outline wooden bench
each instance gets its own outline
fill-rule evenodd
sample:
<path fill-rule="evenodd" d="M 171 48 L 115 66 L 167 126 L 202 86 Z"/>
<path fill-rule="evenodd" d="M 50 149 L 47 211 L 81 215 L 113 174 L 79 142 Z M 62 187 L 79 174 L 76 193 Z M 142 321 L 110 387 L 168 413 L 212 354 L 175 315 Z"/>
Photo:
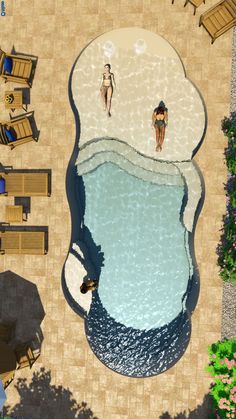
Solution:
<path fill-rule="evenodd" d="M 46 254 L 45 241 L 45 232 L 41 231 L 4 231 L 0 233 L 0 254 L 23 254 L 38 255 L 42 255 Z"/>
<path fill-rule="evenodd" d="M 7 173 L 0 173 L 0 174 L 5 180 L 6 183 L 5 190 L 6 188 L 5 195 L 19 197 L 42 196 L 50 196 L 49 185 L 49 176 L 48 172 L 27 172 L 23 173 L 13 172 L 9 172 Z"/>

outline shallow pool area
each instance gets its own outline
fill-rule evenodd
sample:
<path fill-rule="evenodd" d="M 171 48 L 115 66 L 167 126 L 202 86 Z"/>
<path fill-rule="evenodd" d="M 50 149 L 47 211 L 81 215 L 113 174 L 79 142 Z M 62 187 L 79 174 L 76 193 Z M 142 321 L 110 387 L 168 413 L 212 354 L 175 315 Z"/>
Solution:
<path fill-rule="evenodd" d="M 101 251 L 104 255 L 104 264 L 101 268 L 98 293 L 102 304 L 112 318 L 126 326 L 142 330 L 160 327 L 172 321 L 182 311 L 182 298 L 187 286 L 190 275 L 190 261 L 186 249 L 186 230 L 180 220 L 180 214 L 184 192 L 184 185 L 180 186 L 159 185 L 144 181 L 129 174 L 113 163 L 106 163 L 83 176 L 86 198 L 84 223 L 89 230 L 94 242 L 101 247 Z M 97 260 L 92 260 L 95 266 Z"/>

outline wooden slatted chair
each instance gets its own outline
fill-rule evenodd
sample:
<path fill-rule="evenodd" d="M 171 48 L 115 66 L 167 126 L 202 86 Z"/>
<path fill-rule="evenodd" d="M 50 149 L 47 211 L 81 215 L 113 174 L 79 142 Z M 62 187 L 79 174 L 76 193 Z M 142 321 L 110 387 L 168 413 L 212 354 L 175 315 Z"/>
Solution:
<path fill-rule="evenodd" d="M 16 357 L 17 361 L 17 369 L 21 369 L 27 367 L 33 368 L 32 367 L 33 365 L 40 355 L 40 352 L 38 352 L 34 351 L 31 345 L 31 342 L 27 342 L 16 347 L 14 352 L 15 352 Z"/>
<path fill-rule="evenodd" d="M 2 50 L 0 48 L 0 76 L 7 82 L 9 81 L 22 84 L 27 84 L 30 88 L 32 85 L 32 80 L 35 70 L 35 66 L 33 65 L 36 59 L 26 57 L 19 54 L 7 54 Z M 12 69 L 10 73 L 5 70 L 4 66 L 4 62 L 6 58 L 12 60 Z"/>
<path fill-rule="evenodd" d="M 205 0 L 186 0 L 185 5 L 184 3 L 184 7 L 189 3 L 191 3 L 194 7 L 194 16 L 196 13 L 196 9 L 203 3 L 205 3 Z"/>
<path fill-rule="evenodd" d="M 231 28 L 236 25 L 236 2 L 232 0 L 223 0 L 218 3 L 200 16 L 199 26 L 203 25 L 212 38 L 212 45 L 216 38 L 217 38 L 223 34 Z"/>
<path fill-rule="evenodd" d="M 14 118 L 9 121 L 0 121 L 0 144 L 8 146 L 12 149 L 19 145 L 21 145 L 31 141 L 37 141 L 38 137 L 33 134 L 32 125 L 35 122 L 33 116 L 33 112 L 28 112 L 30 113 L 20 115 Z"/>
<path fill-rule="evenodd" d="M 4 384 L 4 389 L 6 389 L 11 383 L 14 379 L 15 374 L 12 374 L 10 378 L 8 379 L 10 380 L 5 381 Z"/>
<path fill-rule="evenodd" d="M 0 255 L 9 254 L 18 254 L 39 255 L 43 255 L 47 253 L 46 246 L 45 248 L 46 242 L 46 235 L 45 231 L 32 231 L 32 226 L 30 231 L 18 231 L 17 228 L 19 226 L 14 226 L 14 230 L 6 230 L 0 232 Z"/>
<path fill-rule="evenodd" d="M 31 171 L 23 172 L 18 172 L 10 171 L 6 173 L 0 173 L 0 182 L 5 181 L 4 186 L 0 190 L 0 194 L 8 196 L 20 197 L 43 196 L 51 196 L 51 189 L 49 172 L 29 172 Z"/>

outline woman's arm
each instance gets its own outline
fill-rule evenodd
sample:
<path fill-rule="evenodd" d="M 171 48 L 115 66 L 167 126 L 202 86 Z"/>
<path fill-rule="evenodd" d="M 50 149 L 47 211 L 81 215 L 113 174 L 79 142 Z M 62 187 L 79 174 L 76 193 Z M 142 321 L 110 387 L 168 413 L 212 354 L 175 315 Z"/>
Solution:
<path fill-rule="evenodd" d="M 167 125 L 168 123 L 168 111 L 165 111 L 164 114 L 164 119 Z"/>
<path fill-rule="evenodd" d="M 156 114 L 157 113 L 153 112 L 152 117 L 152 125 L 153 127 L 156 119 Z"/>
<path fill-rule="evenodd" d="M 115 74 L 111 73 L 112 77 L 112 80 L 115 87 L 117 90 L 117 87 L 115 81 L 114 75 Z"/>
<path fill-rule="evenodd" d="M 104 81 L 103 74 L 102 76 L 100 88 L 101 91 L 103 84 L 103 79 Z"/>

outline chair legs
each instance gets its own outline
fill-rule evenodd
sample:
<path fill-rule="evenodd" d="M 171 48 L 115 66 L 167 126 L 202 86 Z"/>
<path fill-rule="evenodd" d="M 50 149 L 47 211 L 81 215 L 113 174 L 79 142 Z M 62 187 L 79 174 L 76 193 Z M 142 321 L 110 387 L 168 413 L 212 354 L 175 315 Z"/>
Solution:
<path fill-rule="evenodd" d="M 14 373 L 11 378 L 6 382 L 5 381 L 4 388 L 5 390 L 10 384 L 13 380 L 14 378 Z"/>
<path fill-rule="evenodd" d="M 174 4 L 174 1 L 176 0 L 172 0 L 172 4 Z"/>
<path fill-rule="evenodd" d="M 185 7 L 187 5 L 189 0 L 186 0 L 184 6 Z"/>

